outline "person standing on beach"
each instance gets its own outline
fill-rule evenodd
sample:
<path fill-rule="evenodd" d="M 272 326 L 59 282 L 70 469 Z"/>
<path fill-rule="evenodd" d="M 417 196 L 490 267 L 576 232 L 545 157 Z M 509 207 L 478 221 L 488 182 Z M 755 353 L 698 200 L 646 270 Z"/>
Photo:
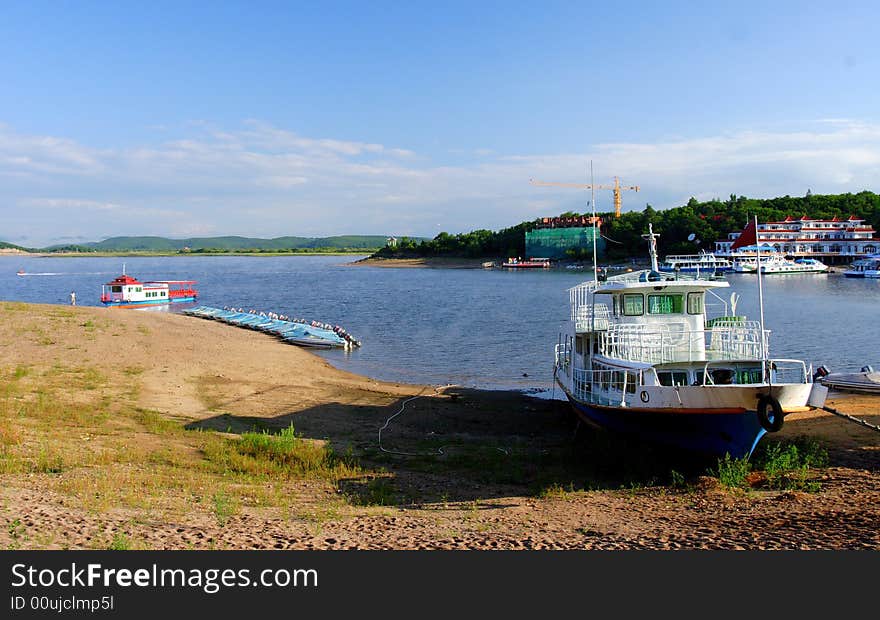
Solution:
<path fill-rule="evenodd" d="M 76 295 L 74 291 L 71 291 L 70 296 L 70 304 L 73 306 L 77 305 L 76 304 Z"/>

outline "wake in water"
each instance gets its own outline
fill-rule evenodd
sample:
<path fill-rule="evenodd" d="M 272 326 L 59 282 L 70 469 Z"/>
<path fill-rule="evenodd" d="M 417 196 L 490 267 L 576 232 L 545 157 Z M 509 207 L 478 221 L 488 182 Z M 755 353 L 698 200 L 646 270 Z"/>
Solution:
<path fill-rule="evenodd" d="M 71 276 L 94 275 L 112 275 L 116 272 L 20 272 L 22 271 L 16 273 L 19 276 Z"/>

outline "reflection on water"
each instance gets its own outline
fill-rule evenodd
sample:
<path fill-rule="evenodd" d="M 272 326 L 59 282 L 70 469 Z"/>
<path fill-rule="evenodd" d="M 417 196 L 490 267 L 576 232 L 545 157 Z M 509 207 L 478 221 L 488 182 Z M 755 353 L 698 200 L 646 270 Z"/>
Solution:
<path fill-rule="evenodd" d="M 348 353 L 337 350 L 318 353 L 339 368 L 385 380 L 484 387 L 530 389 L 541 395 L 552 393 L 553 346 L 569 313 L 567 289 L 588 278 L 587 274 L 571 270 L 512 271 L 477 269 L 390 269 L 346 265 L 359 257 L 311 256 L 272 257 L 184 256 L 147 258 L 125 257 L 126 273 L 142 280 L 197 279 L 200 304 L 272 311 L 343 326 L 364 345 Z M 792 274 L 764 278 L 765 322 L 771 331 L 771 349 L 773 356 L 803 359 L 815 366 L 825 364 L 834 371 L 854 371 L 867 364 L 880 367 L 878 312 L 880 305 L 880 281 L 843 278 L 838 275 Z M 78 305 L 100 305 L 100 286 L 122 272 L 122 258 L 0 257 L 0 299 L 66 305 L 71 290 L 76 291 Z M 736 312 L 758 320 L 758 293 L 755 275 L 728 275 L 731 289 L 720 291 L 725 300 L 733 290 L 741 296 Z M 191 304 L 178 304 L 150 309 L 154 311 L 179 311 Z M 15 274 L 20 269 L 28 273 L 61 274 L 53 277 L 22 277 Z"/>

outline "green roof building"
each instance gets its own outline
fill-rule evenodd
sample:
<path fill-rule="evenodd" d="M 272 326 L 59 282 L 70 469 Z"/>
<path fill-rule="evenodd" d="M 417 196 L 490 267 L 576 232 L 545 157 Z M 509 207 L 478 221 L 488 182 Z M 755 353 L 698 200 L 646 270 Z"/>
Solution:
<path fill-rule="evenodd" d="M 525 249 L 527 257 L 536 258 L 566 259 L 571 258 L 592 257 L 594 239 L 598 257 L 604 257 L 606 243 L 599 233 L 599 229 L 592 226 L 587 227 L 546 227 L 536 228 L 525 233 Z"/>

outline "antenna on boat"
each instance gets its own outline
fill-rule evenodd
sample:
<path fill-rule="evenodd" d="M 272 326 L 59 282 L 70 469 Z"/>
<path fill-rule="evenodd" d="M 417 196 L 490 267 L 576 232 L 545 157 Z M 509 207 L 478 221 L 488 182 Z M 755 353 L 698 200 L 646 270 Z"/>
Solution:
<path fill-rule="evenodd" d="M 598 288 L 598 273 L 597 250 L 597 244 L 599 236 L 599 231 L 597 226 L 597 222 L 595 204 L 595 194 L 593 174 L 593 163 L 591 159 L 590 164 L 590 177 L 591 197 L 590 201 L 592 213 L 593 227 L 593 234 L 592 247 L 593 251 L 594 281 Z"/>
<path fill-rule="evenodd" d="M 642 234 L 641 237 L 649 241 L 649 253 L 651 261 L 651 269 L 654 273 L 659 271 L 657 257 L 656 239 L 659 237 L 659 234 L 653 232 L 652 223 L 649 223 L 649 232 L 646 234 Z"/>
<path fill-rule="evenodd" d="M 123 263 L 122 274 L 123 275 L 125 275 L 125 263 Z"/>
<path fill-rule="evenodd" d="M 762 359 L 766 367 L 767 355 L 765 332 L 764 309 L 763 298 L 762 271 L 761 266 L 760 243 L 758 243 L 758 230 L 757 215 L 754 216 L 756 243 L 756 273 L 758 282 L 759 300 L 759 309 L 761 337 L 761 345 Z"/>
<path fill-rule="evenodd" d="M 595 194 L 593 172 L 593 163 L 591 159 L 590 164 L 590 180 L 591 196 L 590 201 L 593 225 L 593 237 L 592 242 L 594 282 L 593 297 L 591 307 L 591 330 L 595 333 L 595 290 L 599 287 L 597 252 L 597 246 L 599 235 L 599 230 L 597 224 L 595 201 Z"/>

